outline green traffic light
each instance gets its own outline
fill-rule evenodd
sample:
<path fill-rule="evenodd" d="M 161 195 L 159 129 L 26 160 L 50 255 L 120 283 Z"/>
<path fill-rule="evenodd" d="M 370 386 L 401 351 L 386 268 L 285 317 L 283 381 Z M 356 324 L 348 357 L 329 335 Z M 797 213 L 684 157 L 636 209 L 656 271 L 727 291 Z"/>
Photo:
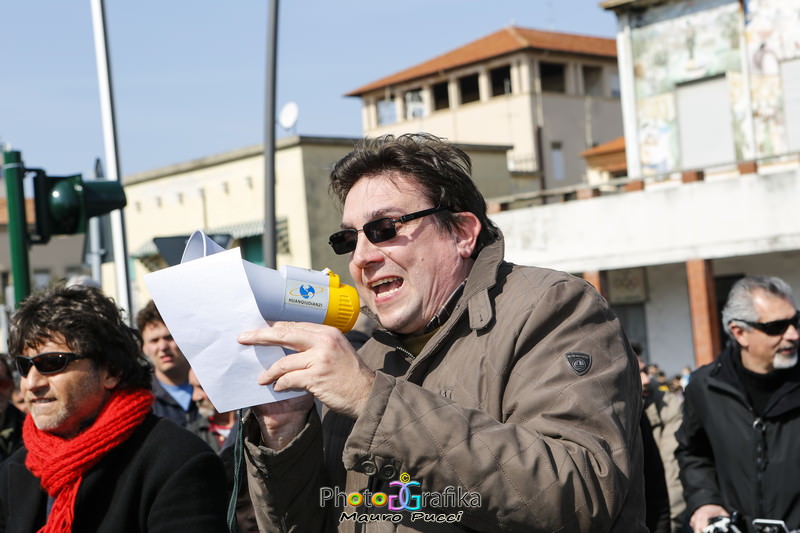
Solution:
<path fill-rule="evenodd" d="M 34 174 L 34 195 L 36 214 L 36 231 L 30 242 L 37 244 L 44 244 L 54 235 L 66 235 L 80 233 L 85 233 L 89 218 L 106 214 L 116 209 L 123 208 L 126 204 L 126 199 L 122 185 L 116 181 L 97 180 L 85 182 L 80 174 L 64 177 L 50 177 L 41 169 L 30 169 Z"/>
<path fill-rule="evenodd" d="M 80 175 L 76 175 L 54 180 L 52 187 L 48 204 L 51 224 L 51 234 L 69 234 L 85 232 L 85 224 L 81 224 L 85 217 L 85 211 L 82 180 Z"/>

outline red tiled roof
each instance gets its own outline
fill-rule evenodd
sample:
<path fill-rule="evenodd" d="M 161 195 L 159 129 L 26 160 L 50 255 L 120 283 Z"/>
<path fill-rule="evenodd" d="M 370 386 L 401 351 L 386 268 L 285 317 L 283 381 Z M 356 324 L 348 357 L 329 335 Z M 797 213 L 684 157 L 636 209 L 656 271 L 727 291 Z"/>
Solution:
<path fill-rule="evenodd" d="M 611 141 L 598 145 L 586 150 L 580 154 L 583 157 L 588 157 L 602 154 L 606 154 L 616 152 L 625 152 L 625 140 L 623 135 Z"/>
<path fill-rule="evenodd" d="M 443 72 L 488 59 L 527 49 L 571 53 L 611 58 L 616 58 L 616 43 L 615 39 L 572 34 L 542 31 L 514 26 L 510 26 L 425 62 L 365 85 L 348 93 L 347 96 L 359 96 L 374 90 Z"/>

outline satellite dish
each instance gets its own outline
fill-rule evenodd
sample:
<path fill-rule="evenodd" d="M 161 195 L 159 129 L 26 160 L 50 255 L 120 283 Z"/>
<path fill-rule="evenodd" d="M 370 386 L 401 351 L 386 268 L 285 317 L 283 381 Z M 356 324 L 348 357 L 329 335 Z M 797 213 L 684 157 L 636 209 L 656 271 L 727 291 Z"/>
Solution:
<path fill-rule="evenodd" d="M 279 114 L 279 123 L 282 128 L 286 130 L 291 130 L 295 127 L 299 114 L 299 110 L 298 106 L 295 102 L 291 101 L 283 106 Z"/>

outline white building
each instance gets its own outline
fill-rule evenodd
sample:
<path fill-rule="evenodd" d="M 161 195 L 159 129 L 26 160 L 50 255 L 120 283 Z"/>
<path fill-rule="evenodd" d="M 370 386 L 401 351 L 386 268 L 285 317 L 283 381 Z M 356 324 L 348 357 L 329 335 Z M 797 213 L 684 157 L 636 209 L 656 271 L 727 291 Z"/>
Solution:
<path fill-rule="evenodd" d="M 702 0 L 686 1 L 610 0 L 603 5 L 618 14 L 618 51 L 625 130 L 628 178 L 605 185 L 575 191 L 582 200 L 498 213 L 494 217 L 507 236 L 511 260 L 547 266 L 584 274 L 605 292 L 625 323 L 630 337 L 645 344 L 647 356 L 673 374 L 686 364 L 694 366 L 712 360 L 722 344 L 718 312 L 732 283 L 742 275 L 761 274 L 781 276 L 800 293 L 800 220 L 793 206 L 800 195 L 798 156 L 800 144 L 800 3 L 788 0 Z"/>

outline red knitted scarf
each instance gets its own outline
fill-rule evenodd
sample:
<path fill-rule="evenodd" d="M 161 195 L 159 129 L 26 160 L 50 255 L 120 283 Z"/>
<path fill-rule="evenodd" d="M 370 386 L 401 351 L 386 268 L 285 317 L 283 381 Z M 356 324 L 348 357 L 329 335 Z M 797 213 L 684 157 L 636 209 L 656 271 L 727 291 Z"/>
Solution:
<path fill-rule="evenodd" d="M 128 439 L 136 427 L 141 424 L 149 411 L 154 398 L 152 392 L 142 389 L 123 389 L 114 391 L 92 425 L 70 440 L 37 429 L 31 416 L 26 417 L 23 427 L 23 440 L 28 451 L 26 465 L 50 496 L 55 499 L 46 524 L 40 529 L 38 533 L 70 533 L 73 521 L 76 496 L 84 473 L 100 461 L 105 454 Z"/>

